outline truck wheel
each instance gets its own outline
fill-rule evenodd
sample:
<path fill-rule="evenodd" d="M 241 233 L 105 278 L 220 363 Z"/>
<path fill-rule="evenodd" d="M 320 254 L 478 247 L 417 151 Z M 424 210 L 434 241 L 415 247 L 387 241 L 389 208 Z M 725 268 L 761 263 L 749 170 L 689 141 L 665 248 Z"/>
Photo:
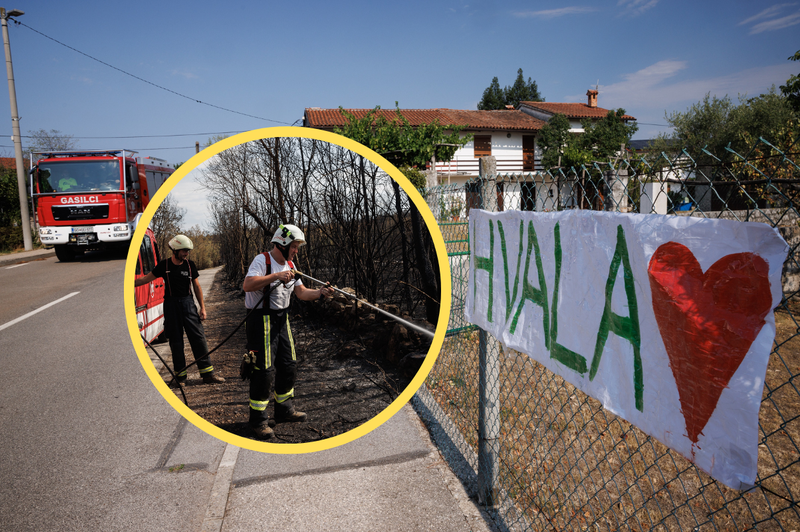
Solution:
<path fill-rule="evenodd" d="M 57 258 L 62 262 L 69 262 L 73 260 L 75 256 L 75 252 L 70 246 L 66 245 L 55 245 L 54 247 Z"/>

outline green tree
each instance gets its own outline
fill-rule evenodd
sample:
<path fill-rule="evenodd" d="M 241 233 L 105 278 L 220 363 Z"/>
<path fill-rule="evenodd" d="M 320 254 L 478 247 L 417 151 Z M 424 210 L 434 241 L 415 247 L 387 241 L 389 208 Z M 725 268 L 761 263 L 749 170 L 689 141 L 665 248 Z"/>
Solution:
<path fill-rule="evenodd" d="M 478 110 L 488 110 L 505 109 L 505 96 L 504 91 L 500 88 L 498 78 L 494 77 L 489 87 L 484 90 L 481 101 L 477 105 Z"/>
<path fill-rule="evenodd" d="M 334 132 L 355 140 L 381 154 L 398 166 L 423 167 L 435 156 L 437 161 L 450 161 L 457 150 L 471 140 L 470 136 L 461 138 L 458 133 L 464 128 L 460 126 L 444 126 L 435 121 L 431 123 L 414 126 L 403 116 L 396 102 L 395 114 L 390 119 L 380 112 L 380 106 L 376 107 L 360 120 L 340 107 L 340 110 L 347 120 L 347 124 L 340 128 L 335 128 Z"/>
<path fill-rule="evenodd" d="M 450 161 L 458 148 L 471 141 L 471 135 L 460 139 L 459 132 L 463 127 L 444 126 L 436 122 L 414 126 L 403 116 L 396 101 L 395 113 L 390 119 L 380 112 L 380 106 L 376 107 L 359 120 L 340 106 L 340 110 L 347 120 L 347 124 L 341 128 L 335 128 L 335 132 L 359 142 L 381 154 L 396 165 L 404 168 L 404 172 L 418 189 L 422 189 L 426 184 L 423 176 L 415 167 L 425 167 L 435 153 L 437 161 Z M 429 296 L 426 300 L 426 317 L 429 322 L 437 323 L 439 311 L 440 283 L 432 264 L 437 264 L 429 234 L 424 229 L 425 225 L 419 212 L 412 201 L 409 210 L 412 228 L 412 246 L 414 250 L 415 264 L 420 274 L 423 291 Z M 400 198 L 400 187 L 393 181 L 398 219 L 404 219 Z M 407 260 L 404 252 L 403 262 Z"/>
<path fill-rule="evenodd" d="M 584 133 L 580 138 L 581 143 L 586 149 L 591 151 L 594 160 L 606 160 L 623 150 L 638 129 L 638 125 L 634 122 L 630 123 L 623 120 L 625 109 L 620 108 L 616 110 L 609 110 L 606 116 L 599 120 L 593 121 L 586 119 L 582 122 Z"/>
<path fill-rule="evenodd" d="M 15 167 L 0 166 L 0 251 L 11 251 L 23 244 L 23 236 L 22 232 L 17 175 Z"/>
<path fill-rule="evenodd" d="M 526 83 L 523 76 L 523 71 L 520 67 L 518 71 L 517 76 L 513 85 L 504 89 L 505 101 L 505 105 L 510 105 L 517 109 L 521 101 L 544 101 L 539 92 L 536 82 L 529 77 Z"/>
<path fill-rule="evenodd" d="M 800 75 L 793 75 L 788 78 L 786 85 L 780 85 L 781 93 L 785 96 L 789 104 L 796 113 L 800 113 Z M 800 61 L 800 49 L 794 55 L 789 57 L 788 60 L 795 61 Z"/>
<path fill-rule="evenodd" d="M 569 121 L 564 114 L 555 114 L 542 128 L 539 133 L 538 143 L 542 150 L 542 157 L 541 161 L 543 168 L 548 169 L 559 166 L 573 166 L 564 157 L 564 150 L 575 144 L 575 136 L 569 133 L 570 125 Z"/>
<path fill-rule="evenodd" d="M 526 82 L 523 75 L 523 71 L 520 67 L 517 72 L 517 76 L 513 85 L 500 89 L 498 78 L 494 77 L 489 87 L 484 90 L 482 98 L 478 105 L 478 110 L 500 110 L 505 109 L 508 104 L 517 109 L 521 101 L 545 101 L 538 89 L 537 83 L 529 77 Z"/>
<path fill-rule="evenodd" d="M 740 96 L 738 105 L 733 102 L 729 96 L 721 98 L 708 94 L 700 101 L 694 104 L 684 112 L 674 112 L 666 116 L 666 120 L 674 130 L 671 136 L 661 135 L 652 146 L 652 151 L 656 153 L 685 150 L 701 165 L 712 165 L 722 161 L 731 160 L 735 157 L 727 148 L 739 153 L 745 153 L 750 147 L 751 139 L 762 137 L 766 139 L 775 138 L 797 114 L 792 108 L 787 98 L 777 94 L 773 86 L 767 93 L 754 97 Z"/>
<path fill-rule="evenodd" d="M 538 144 L 542 149 L 542 165 L 547 169 L 558 166 L 565 168 L 576 168 L 594 161 L 605 161 L 619 153 L 622 146 L 627 144 L 638 129 L 638 125 L 634 123 L 626 123 L 622 118 L 625 114 L 625 109 L 610 110 L 606 116 L 596 121 L 586 119 L 582 123 L 584 134 L 569 133 L 570 125 L 569 121 L 564 114 L 555 114 L 540 131 Z"/>

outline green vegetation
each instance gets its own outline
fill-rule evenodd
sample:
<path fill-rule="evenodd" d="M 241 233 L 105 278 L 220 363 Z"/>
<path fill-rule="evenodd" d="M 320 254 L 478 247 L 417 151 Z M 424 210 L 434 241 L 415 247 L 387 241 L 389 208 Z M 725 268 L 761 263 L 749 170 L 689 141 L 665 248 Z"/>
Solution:
<path fill-rule="evenodd" d="M 540 131 L 539 144 L 542 149 L 542 164 L 546 170 L 558 166 L 568 168 L 573 167 L 577 168 L 593 161 L 606 161 L 621 151 L 622 146 L 626 145 L 639 127 L 634 123 L 627 123 L 621 119 L 625 114 L 625 110 L 620 108 L 615 111 L 611 109 L 604 118 L 594 121 L 586 119 L 581 122 L 585 133 L 579 134 L 569 133 L 570 125 L 569 120 L 562 114 L 555 115 Z"/>
<path fill-rule="evenodd" d="M 450 161 L 458 148 L 470 141 L 471 137 L 459 138 L 459 132 L 463 127 L 443 126 L 436 121 L 413 127 L 401 113 L 396 101 L 395 115 L 390 119 L 380 112 L 381 106 L 377 106 L 364 117 L 360 119 L 340 107 L 340 110 L 349 122 L 341 128 L 335 128 L 334 132 L 357 141 L 382 155 L 398 166 L 423 167 L 435 156 L 438 161 Z"/>
<path fill-rule="evenodd" d="M 796 113 L 800 113 L 800 75 L 792 75 L 787 81 L 785 85 L 781 85 L 780 88 L 782 94 Z M 788 60 L 793 61 L 800 61 L 800 49 L 794 55 L 789 57 Z"/>
<path fill-rule="evenodd" d="M 478 110 L 500 110 L 505 109 L 507 105 L 517 108 L 522 101 L 545 101 L 539 92 L 536 82 L 529 77 L 526 83 L 523 74 L 523 70 L 520 68 L 517 73 L 517 76 L 513 85 L 500 89 L 498 78 L 494 77 L 489 87 L 484 90 L 481 100 L 477 106 Z"/>
<path fill-rule="evenodd" d="M 16 169 L 11 167 L 0 166 L 0 251 L 6 252 L 11 251 L 21 246 L 23 242 L 18 186 Z"/>

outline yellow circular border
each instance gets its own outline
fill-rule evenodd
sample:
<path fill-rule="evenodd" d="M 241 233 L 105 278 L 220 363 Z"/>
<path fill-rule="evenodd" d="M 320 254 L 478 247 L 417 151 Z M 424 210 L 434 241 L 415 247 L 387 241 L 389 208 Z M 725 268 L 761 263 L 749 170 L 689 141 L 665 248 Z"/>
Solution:
<path fill-rule="evenodd" d="M 279 454 L 298 454 L 326 450 L 352 441 L 375 429 L 400 410 L 425 381 L 434 364 L 443 343 L 451 309 L 451 278 L 445 243 L 434 216 L 420 194 L 403 174 L 383 157 L 365 146 L 343 136 L 329 132 L 310 128 L 294 127 L 276 127 L 249 131 L 222 140 L 201 151 L 179 167 L 153 196 L 139 223 L 133 236 L 127 258 L 124 279 L 124 303 L 129 332 L 140 363 L 156 388 L 172 407 L 191 423 L 208 434 L 233 445 L 251 450 Z M 440 314 L 433 342 L 421 368 L 408 386 L 389 406 L 364 424 L 345 433 L 320 441 L 304 443 L 269 443 L 237 436 L 210 423 L 191 410 L 172 392 L 156 370 L 146 350 L 140 334 L 135 310 L 134 289 L 134 274 L 139 250 L 146 230 L 157 208 L 180 180 L 202 163 L 225 150 L 251 141 L 275 137 L 288 137 L 314 139 L 338 145 L 365 157 L 378 166 L 400 185 L 419 210 L 433 239 L 439 265 L 441 292 Z"/>

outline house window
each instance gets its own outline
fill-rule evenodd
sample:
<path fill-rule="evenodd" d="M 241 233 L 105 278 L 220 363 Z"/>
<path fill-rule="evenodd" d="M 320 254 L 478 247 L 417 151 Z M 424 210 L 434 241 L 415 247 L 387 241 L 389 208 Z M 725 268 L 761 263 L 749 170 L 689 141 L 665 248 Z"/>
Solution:
<path fill-rule="evenodd" d="M 477 158 L 487 156 L 491 156 L 491 135 L 474 135 L 474 157 Z"/>
<path fill-rule="evenodd" d="M 523 171 L 535 171 L 535 144 L 533 135 L 523 135 L 522 139 L 523 153 Z"/>

